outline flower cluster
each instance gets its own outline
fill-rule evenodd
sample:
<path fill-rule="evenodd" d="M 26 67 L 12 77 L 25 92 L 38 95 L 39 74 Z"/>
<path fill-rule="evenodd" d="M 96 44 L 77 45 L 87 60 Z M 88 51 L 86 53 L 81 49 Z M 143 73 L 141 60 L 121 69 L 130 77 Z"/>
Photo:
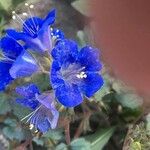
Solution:
<path fill-rule="evenodd" d="M 1 38 L 0 43 L 1 50 L 0 71 L 0 90 L 2 91 L 6 89 L 11 83 L 17 79 L 31 76 L 35 74 L 46 73 L 49 77 L 50 80 L 49 85 L 53 88 L 49 91 L 40 92 L 39 88 L 33 83 L 28 84 L 16 87 L 16 92 L 18 95 L 16 102 L 25 107 L 27 107 L 33 111 L 29 115 L 25 116 L 22 120 L 27 119 L 30 125 L 30 130 L 34 129 L 43 132 L 56 128 L 59 117 L 59 113 L 56 108 L 56 105 L 59 103 L 66 107 L 74 107 L 82 103 L 85 97 L 90 98 L 101 88 L 103 84 L 103 80 L 99 72 L 102 67 L 99 58 L 98 50 L 90 46 L 86 46 L 80 49 L 75 41 L 65 38 L 64 34 L 60 29 L 51 28 L 55 21 L 55 10 L 51 10 L 45 18 L 35 17 L 31 16 L 23 21 L 18 14 L 14 11 L 12 12 L 14 20 L 22 22 L 22 30 L 18 31 L 14 29 L 7 29 L 5 36 Z M 47 66 L 43 65 L 41 60 L 45 59 L 49 60 L 48 61 Z M 35 6 L 27 4 L 25 4 L 30 10 Z M 23 13 L 24 16 L 28 16 L 28 13 Z"/>

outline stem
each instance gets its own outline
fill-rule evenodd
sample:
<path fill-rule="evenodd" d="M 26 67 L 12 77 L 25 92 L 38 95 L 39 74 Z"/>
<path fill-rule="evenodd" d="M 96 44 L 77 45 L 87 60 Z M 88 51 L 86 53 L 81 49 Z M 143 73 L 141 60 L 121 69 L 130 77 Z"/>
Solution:
<path fill-rule="evenodd" d="M 66 124 L 65 129 L 65 136 L 66 142 L 69 146 L 70 142 L 70 124 L 69 120 Z"/>

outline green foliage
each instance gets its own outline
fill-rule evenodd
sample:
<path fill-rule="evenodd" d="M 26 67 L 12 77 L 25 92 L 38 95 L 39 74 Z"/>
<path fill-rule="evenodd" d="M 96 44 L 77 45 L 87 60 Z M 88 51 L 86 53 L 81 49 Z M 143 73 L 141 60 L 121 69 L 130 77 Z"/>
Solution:
<path fill-rule="evenodd" d="M 9 139 L 12 140 L 16 140 L 21 141 L 29 137 L 30 136 L 29 132 L 25 130 L 19 125 L 15 119 L 11 119 L 9 118 L 7 119 L 3 122 L 7 125 L 2 129 L 4 135 Z"/>
<path fill-rule="evenodd" d="M 88 3 L 88 0 L 77 0 L 71 3 L 71 4 L 73 8 L 74 8 L 82 14 L 88 17 L 92 16 L 91 15 L 90 9 L 89 5 L 90 6 Z"/>
<path fill-rule="evenodd" d="M 7 95 L 4 93 L 0 93 L 0 115 L 2 115 L 6 114 L 6 113 L 11 111 L 11 108 L 8 95 Z"/>
<path fill-rule="evenodd" d="M 0 3 L 1 8 L 5 10 L 6 11 L 7 11 L 11 8 L 12 4 L 12 0 L 1 0 Z"/>
<path fill-rule="evenodd" d="M 115 130 L 115 129 L 113 126 L 112 128 L 100 130 L 98 131 L 94 134 L 87 137 L 86 136 L 86 140 L 90 141 L 91 145 L 91 150 L 102 150 L 104 147 L 106 145 L 113 134 Z"/>
<path fill-rule="evenodd" d="M 132 93 L 129 93 L 125 94 L 124 93 L 116 95 L 116 100 L 124 107 L 130 108 L 131 109 L 135 109 L 141 107 L 142 103 L 142 99 L 138 96 L 137 95 Z"/>

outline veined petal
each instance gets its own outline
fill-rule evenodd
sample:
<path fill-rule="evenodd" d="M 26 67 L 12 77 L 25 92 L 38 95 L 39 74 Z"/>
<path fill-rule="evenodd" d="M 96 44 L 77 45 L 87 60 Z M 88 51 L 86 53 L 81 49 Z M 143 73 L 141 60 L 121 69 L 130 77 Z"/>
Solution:
<path fill-rule="evenodd" d="M 103 78 L 97 73 L 86 72 L 87 77 L 83 79 L 82 78 L 79 86 L 84 95 L 87 95 L 85 96 L 90 97 L 94 95 L 103 85 Z"/>
<path fill-rule="evenodd" d="M 1 48 L 4 55 L 12 59 L 14 59 L 18 56 L 20 55 L 20 54 L 24 49 L 17 41 L 12 38 L 5 36 L 7 37 L 3 37 L 0 42 L 0 48 Z"/>
<path fill-rule="evenodd" d="M 59 64 L 64 64 L 70 62 L 68 63 L 72 63 L 76 60 L 78 53 L 78 48 L 76 42 L 75 42 L 71 40 L 63 39 L 65 40 L 60 40 L 56 46 L 54 48 L 51 53 L 52 57 L 59 62 L 61 63 Z"/>
<path fill-rule="evenodd" d="M 53 87 L 53 89 L 57 89 L 56 88 L 61 86 L 64 85 L 64 81 L 61 76 L 59 72 L 59 71 L 61 68 L 59 63 L 57 62 L 59 61 L 53 61 L 52 66 L 50 72 L 50 80 Z"/>
<path fill-rule="evenodd" d="M 38 32 L 42 25 L 43 21 L 41 18 L 35 17 L 31 17 L 33 18 L 28 18 L 23 24 L 23 32 L 24 32 L 31 36 L 32 37 L 36 37 Z"/>
<path fill-rule="evenodd" d="M 80 104 L 83 100 L 83 99 L 80 92 L 78 86 L 76 85 L 72 85 L 74 84 L 70 85 L 65 84 L 62 86 L 57 88 L 55 93 L 56 97 L 60 103 L 67 107 L 74 107 Z"/>
<path fill-rule="evenodd" d="M 38 88 L 35 84 L 28 84 L 30 85 L 21 86 L 17 87 L 16 90 L 16 91 L 19 95 L 30 99 L 31 98 L 35 97 L 35 94 L 40 94 L 40 92 Z"/>
<path fill-rule="evenodd" d="M 53 107 L 53 102 L 55 98 L 54 94 L 52 93 L 44 93 L 40 95 L 38 94 L 36 94 L 36 98 L 41 104 L 50 109 L 54 108 Z"/>
<path fill-rule="evenodd" d="M 0 63 L 0 91 L 4 90 L 6 86 L 10 83 L 11 80 L 13 80 L 9 73 L 9 69 L 11 68 L 12 64 L 1 62 Z"/>
<path fill-rule="evenodd" d="M 40 107 L 38 110 L 31 119 L 30 122 L 32 124 L 38 129 L 42 132 L 46 132 L 47 131 L 51 128 L 52 129 L 56 128 L 58 120 L 59 115 L 58 111 L 54 108 L 52 110 L 47 108 L 47 107 L 40 105 L 42 106 L 38 106 Z"/>
<path fill-rule="evenodd" d="M 26 51 L 22 53 L 16 60 L 13 64 L 10 70 L 10 74 L 14 79 L 22 77 L 26 77 L 32 75 L 34 73 L 39 71 L 39 67 L 36 62 L 34 58 Z"/>
<path fill-rule="evenodd" d="M 17 98 L 16 101 L 17 103 L 22 105 L 23 106 L 33 109 L 36 109 L 39 104 L 39 102 L 34 98 L 31 99 L 27 98 Z"/>
<path fill-rule="evenodd" d="M 100 70 L 102 67 L 100 61 L 98 49 L 95 49 L 91 47 L 87 46 L 83 48 L 82 48 L 79 53 L 78 60 L 78 62 L 82 65 L 80 66 L 86 67 L 86 70 L 89 71 L 100 71 Z"/>

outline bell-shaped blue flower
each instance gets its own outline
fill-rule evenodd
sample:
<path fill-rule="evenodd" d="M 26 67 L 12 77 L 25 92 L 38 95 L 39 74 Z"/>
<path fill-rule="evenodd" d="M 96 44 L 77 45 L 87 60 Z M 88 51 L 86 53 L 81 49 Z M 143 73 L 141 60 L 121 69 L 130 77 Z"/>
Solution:
<path fill-rule="evenodd" d="M 58 42 L 58 43 L 52 51 L 52 56 L 54 60 L 53 61 L 51 69 L 51 73 L 50 77 L 52 86 L 55 91 L 55 95 L 59 102 L 65 106 L 68 107 L 73 107 L 79 105 L 83 100 L 83 96 L 90 97 L 101 88 L 103 84 L 103 80 L 99 72 L 101 68 L 101 63 L 99 59 L 99 55 L 98 50 L 88 46 L 83 47 L 79 52 L 77 44 L 73 41 L 65 39 Z"/>
<path fill-rule="evenodd" d="M 55 19 L 55 10 L 53 10 L 48 13 L 48 14 L 44 19 L 37 17 L 28 18 L 23 24 L 23 27 L 22 32 L 18 32 L 12 29 L 10 29 L 6 30 L 7 34 L 17 40 L 22 40 L 27 48 L 37 51 L 41 53 L 45 52 L 46 51 L 51 51 L 53 46 L 53 38 L 54 34 L 58 37 L 56 38 L 60 38 L 63 36 L 59 34 L 63 32 L 59 32 L 59 30 L 55 31 L 55 32 L 50 30 L 50 25 L 52 25 L 54 23 Z"/>
<path fill-rule="evenodd" d="M 54 102 L 54 95 L 51 93 L 46 93 L 40 94 L 40 92 L 38 88 L 35 84 L 29 84 L 29 85 L 18 87 L 17 86 L 16 91 L 22 98 L 17 99 L 17 102 L 23 106 L 31 108 L 33 110 L 31 114 L 24 118 L 25 119 L 28 117 L 27 123 L 28 121 L 30 124 L 30 129 L 34 128 L 41 131 L 41 132 L 45 132 L 49 130 L 49 129 L 53 129 L 56 128 L 59 116 L 59 114 L 55 107 Z"/>

